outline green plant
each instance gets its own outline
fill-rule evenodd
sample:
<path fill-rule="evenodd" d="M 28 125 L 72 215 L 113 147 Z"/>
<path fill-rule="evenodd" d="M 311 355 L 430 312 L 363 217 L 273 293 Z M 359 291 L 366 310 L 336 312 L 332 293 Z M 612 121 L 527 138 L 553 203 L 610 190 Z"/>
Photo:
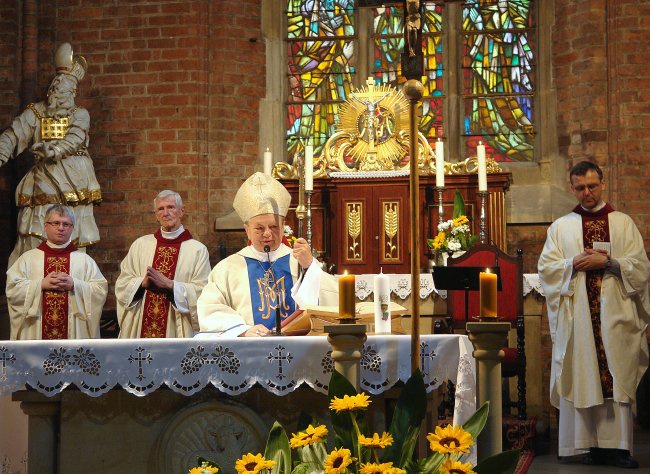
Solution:
<path fill-rule="evenodd" d="M 430 249 L 435 252 L 447 251 L 452 252 L 468 249 L 478 241 L 478 236 L 471 234 L 471 230 L 469 224 L 469 219 L 465 213 L 465 206 L 463 198 L 460 192 L 456 190 L 454 198 L 454 206 L 452 219 L 443 222 L 438 225 L 438 234 L 432 239 L 427 239 L 427 243 Z"/>

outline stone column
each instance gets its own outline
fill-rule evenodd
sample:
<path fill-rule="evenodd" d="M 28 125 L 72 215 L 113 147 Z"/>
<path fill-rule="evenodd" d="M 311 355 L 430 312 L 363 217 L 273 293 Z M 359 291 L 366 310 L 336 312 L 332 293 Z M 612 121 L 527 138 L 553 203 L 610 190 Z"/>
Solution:
<path fill-rule="evenodd" d="M 360 363 L 362 347 L 367 338 L 366 331 L 366 326 L 362 324 L 339 324 L 337 325 L 327 325 L 323 328 L 328 335 L 328 341 L 332 347 L 332 358 L 334 362 L 334 368 L 344 376 L 355 388 L 359 393 L 360 385 Z"/>
<path fill-rule="evenodd" d="M 465 325 L 470 340 L 474 347 L 473 355 L 477 362 L 477 407 L 482 406 L 484 402 L 490 401 L 489 413 L 486 424 L 477 441 L 478 457 L 479 461 L 490 456 L 502 452 L 502 392 L 501 361 L 504 356 L 503 348 L 511 325 L 507 322 L 472 322 Z"/>
<path fill-rule="evenodd" d="M 29 417 L 28 424 L 28 474 L 58 473 L 58 463 L 57 459 L 60 405 L 59 397 L 48 398 L 36 392 L 21 391 L 14 394 L 12 398 L 15 401 L 21 401 L 20 408 Z"/>

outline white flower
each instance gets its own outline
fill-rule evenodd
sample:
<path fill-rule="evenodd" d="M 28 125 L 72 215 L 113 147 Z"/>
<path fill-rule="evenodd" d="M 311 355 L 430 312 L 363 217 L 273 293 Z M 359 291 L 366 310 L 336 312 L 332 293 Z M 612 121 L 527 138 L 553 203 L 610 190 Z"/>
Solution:
<path fill-rule="evenodd" d="M 452 227 L 453 221 L 454 220 L 448 220 L 438 225 L 438 231 L 441 232 L 443 231 L 446 232 Z"/>
<path fill-rule="evenodd" d="M 288 225 L 284 225 L 284 234 L 287 238 L 288 237 L 292 235 L 293 235 L 293 231 L 291 227 Z"/>
<path fill-rule="evenodd" d="M 448 250 L 452 251 L 453 252 L 460 250 L 461 250 L 461 243 L 458 241 L 454 239 L 449 239 L 447 245 Z"/>
<path fill-rule="evenodd" d="M 469 226 L 467 224 L 463 224 L 461 225 L 456 227 L 452 227 L 451 234 L 455 236 L 461 234 L 469 234 L 470 232 Z"/>

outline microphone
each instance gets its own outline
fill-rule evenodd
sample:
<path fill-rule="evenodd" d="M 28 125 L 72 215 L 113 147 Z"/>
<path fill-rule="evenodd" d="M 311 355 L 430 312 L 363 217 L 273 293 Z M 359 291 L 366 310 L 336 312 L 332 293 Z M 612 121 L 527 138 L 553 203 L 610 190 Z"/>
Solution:
<path fill-rule="evenodd" d="M 280 301 L 280 297 L 277 291 L 277 282 L 276 278 L 272 269 L 272 265 L 270 259 L 270 250 L 271 250 L 269 245 L 264 245 L 264 251 L 267 255 L 267 257 L 269 264 L 269 269 L 270 273 L 273 278 L 274 290 L 276 297 L 275 333 L 276 336 L 281 336 L 281 322 Z"/>

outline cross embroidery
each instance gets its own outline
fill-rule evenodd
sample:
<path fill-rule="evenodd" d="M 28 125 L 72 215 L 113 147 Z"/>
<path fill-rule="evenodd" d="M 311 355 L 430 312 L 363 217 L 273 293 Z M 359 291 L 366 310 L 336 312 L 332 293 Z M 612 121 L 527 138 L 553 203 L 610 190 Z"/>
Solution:
<path fill-rule="evenodd" d="M 286 350 L 283 346 L 279 345 L 274 348 L 278 353 L 274 354 L 270 352 L 267 358 L 270 365 L 274 361 L 278 361 L 278 370 L 277 377 L 281 380 L 286 377 L 283 373 L 283 361 L 289 363 L 292 361 L 293 357 L 290 352 L 283 356 L 283 351 Z"/>
<path fill-rule="evenodd" d="M 430 367 L 426 359 L 433 360 L 437 355 L 432 348 L 430 352 L 426 352 L 429 348 L 428 343 L 422 342 L 420 348 L 420 365 L 422 368 L 422 373 L 423 377 L 427 377 L 429 375 L 429 371 Z"/>
<path fill-rule="evenodd" d="M 129 356 L 128 360 L 130 363 L 137 362 L 138 364 L 138 374 L 136 378 L 141 382 L 145 377 L 143 374 L 143 362 L 146 362 L 150 364 L 153 359 L 149 352 L 144 358 L 142 353 L 146 350 L 139 346 L 136 350 L 138 353 L 136 358 L 132 355 Z"/>
<path fill-rule="evenodd" d="M 7 355 L 8 350 L 6 347 L 0 348 L 0 381 L 7 381 L 7 363 L 9 362 L 13 364 L 16 359 L 14 354 Z"/>

